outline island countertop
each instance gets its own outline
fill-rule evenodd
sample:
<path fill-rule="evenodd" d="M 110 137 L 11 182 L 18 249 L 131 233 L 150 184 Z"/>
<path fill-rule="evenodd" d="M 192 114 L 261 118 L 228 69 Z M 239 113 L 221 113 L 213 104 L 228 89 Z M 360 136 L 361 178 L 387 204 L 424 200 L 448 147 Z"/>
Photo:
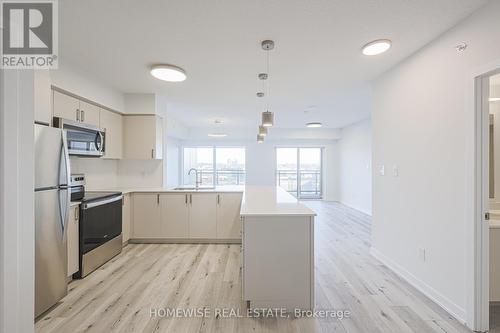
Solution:
<path fill-rule="evenodd" d="M 241 216 L 316 216 L 315 212 L 300 202 L 294 197 L 279 186 L 253 186 L 247 185 L 244 190 L 240 213 Z"/>

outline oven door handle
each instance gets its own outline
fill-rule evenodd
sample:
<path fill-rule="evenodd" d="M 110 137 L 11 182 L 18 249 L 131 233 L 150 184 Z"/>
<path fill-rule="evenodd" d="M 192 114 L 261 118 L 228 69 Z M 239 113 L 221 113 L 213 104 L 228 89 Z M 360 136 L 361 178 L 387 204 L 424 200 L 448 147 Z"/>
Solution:
<path fill-rule="evenodd" d="M 83 210 L 84 210 L 95 207 L 111 203 L 121 200 L 122 200 L 123 196 L 121 194 L 120 196 L 107 199 L 89 203 L 85 203 L 83 206 Z"/>

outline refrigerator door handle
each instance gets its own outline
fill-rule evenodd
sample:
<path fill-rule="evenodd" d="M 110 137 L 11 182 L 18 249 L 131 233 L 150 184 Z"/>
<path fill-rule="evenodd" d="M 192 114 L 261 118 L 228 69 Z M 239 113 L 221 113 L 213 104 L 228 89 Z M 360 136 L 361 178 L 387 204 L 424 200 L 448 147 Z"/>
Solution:
<path fill-rule="evenodd" d="M 64 171 L 65 175 L 64 179 L 66 183 L 65 186 L 60 186 L 60 191 L 66 191 L 66 197 L 63 203 L 62 201 L 59 194 L 60 201 L 59 199 L 61 222 L 62 231 L 64 236 L 66 227 L 68 222 L 70 205 L 71 197 L 68 190 L 70 183 L 71 175 L 69 155 L 68 147 L 67 142 L 67 135 L 65 129 L 62 132 L 62 149 L 61 154 L 64 161 L 65 167 Z"/>

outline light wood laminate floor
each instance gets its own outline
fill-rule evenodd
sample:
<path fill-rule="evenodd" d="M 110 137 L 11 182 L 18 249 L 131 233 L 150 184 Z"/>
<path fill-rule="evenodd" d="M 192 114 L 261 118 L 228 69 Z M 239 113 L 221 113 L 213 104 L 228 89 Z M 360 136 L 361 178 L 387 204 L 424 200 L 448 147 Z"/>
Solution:
<path fill-rule="evenodd" d="M 342 320 L 330 318 L 317 319 L 299 318 L 218 318 L 214 316 L 189 318 L 164 318 L 151 316 L 151 309 L 180 308 L 207 308 L 213 312 L 217 308 L 235 308 L 245 315 L 246 307 L 241 300 L 240 245 L 197 245 L 153 244 L 128 245 L 121 254 L 84 279 L 72 282 L 69 286 L 69 294 L 52 310 L 36 322 L 36 332 L 371 332 L 470 332 L 443 310 L 394 274 L 369 254 L 370 240 L 370 217 L 337 203 L 312 201 L 305 203 L 318 213 L 315 226 L 315 281 L 316 307 L 320 309 L 349 310 L 351 316 Z"/>

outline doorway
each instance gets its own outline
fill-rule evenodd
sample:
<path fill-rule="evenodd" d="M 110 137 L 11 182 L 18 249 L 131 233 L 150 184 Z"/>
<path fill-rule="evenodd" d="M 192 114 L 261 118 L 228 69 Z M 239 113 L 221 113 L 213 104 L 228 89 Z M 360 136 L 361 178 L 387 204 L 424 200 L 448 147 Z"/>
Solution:
<path fill-rule="evenodd" d="M 476 198 L 475 248 L 475 290 L 474 294 L 475 312 L 475 326 L 481 331 L 500 331 L 500 69 L 477 77 L 475 81 L 476 91 L 475 101 L 476 105 Z"/>

